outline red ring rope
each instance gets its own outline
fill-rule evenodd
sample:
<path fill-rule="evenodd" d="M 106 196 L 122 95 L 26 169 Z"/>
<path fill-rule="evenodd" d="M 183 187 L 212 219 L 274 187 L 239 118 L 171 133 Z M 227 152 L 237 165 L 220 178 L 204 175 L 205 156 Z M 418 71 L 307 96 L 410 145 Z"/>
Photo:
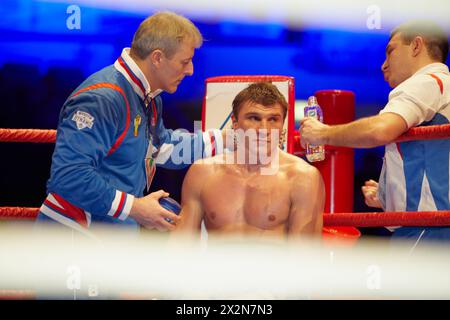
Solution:
<path fill-rule="evenodd" d="M 342 213 L 324 214 L 324 226 L 342 226 L 365 227 L 375 227 L 398 226 L 450 226 L 450 209 L 449 211 L 405 212 L 386 212 Z"/>
<path fill-rule="evenodd" d="M 17 207 L 0 207 L 0 220 L 13 220 L 17 219 L 24 220 L 34 220 L 38 214 L 39 208 Z"/>
<path fill-rule="evenodd" d="M 450 138 L 450 124 L 443 125 L 437 125 L 429 126 L 415 127 L 410 129 L 402 135 L 395 140 L 395 142 L 400 142 L 416 140 L 430 140 L 443 139 Z"/>
<path fill-rule="evenodd" d="M 450 226 L 450 211 L 433 211 L 429 212 L 380 212 L 358 213 L 334 213 L 330 214 L 326 213 L 323 215 L 324 221 L 324 226 L 342 226 L 365 227 L 400 226 Z M 0 207 L 0 220 L 34 220 L 40 208 L 12 207 Z"/>
<path fill-rule="evenodd" d="M 444 125 L 437 125 L 429 126 L 415 127 L 410 129 L 393 141 L 394 142 L 401 142 L 417 140 L 430 140 L 445 139 L 450 138 L 450 124 L 446 124 Z M 300 140 L 300 136 L 297 130 L 294 135 L 294 145 L 296 146 L 296 150 L 305 150 L 301 147 Z M 331 146 L 326 145 L 326 149 L 330 151 L 335 150 L 339 147 Z M 301 155 L 303 152 L 296 152 L 295 155 Z M 1 136 L 0 139 L 1 142 Z"/>
<path fill-rule="evenodd" d="M 51 143 L 56 141 L 56 130 L 28 129 L 0 129 L 0 142 L 23 142 L 46 143 Z M 450 124 L 446 124 L 444 125 L 438 125 L 412 128 L 395 140 L 395 142 L 399 142 L 415 140 L 421 140 L 444 139 L 450 137 Z M 298 133 L 293 137 L 297 141 L 299 138 Z"/>
<path fill-rule="evenodd" d="M 56 130 L 29 129 L 0 129 L 0 142 L 22 142 L 45 143 L 54 143 L 56 140 Z"/>

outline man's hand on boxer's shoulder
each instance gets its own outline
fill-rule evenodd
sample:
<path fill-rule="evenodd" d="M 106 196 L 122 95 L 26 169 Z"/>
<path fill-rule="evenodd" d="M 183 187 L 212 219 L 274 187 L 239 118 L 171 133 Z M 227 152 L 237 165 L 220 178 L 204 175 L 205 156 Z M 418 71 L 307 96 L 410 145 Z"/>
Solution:
<path fill-rule="evenodd" d="M 315 119 L 308 117 L 306 117 L 300 120 L 300 127 L 299 131 L 301 140 L 301 144 L 303 148 L 306 148 L 306 144 L 317 145 L 321 145 L 328 144 L 328 133 L 330 126 L 326 125 Z"/>
<path fill-rule="evenodd" d="M 170 193 L 160 190 L 141 198 L 135 198 L 129 216 L 136 220 L 139 224 L 148 229 L 153 229 L 155 228 L 160 231 L 174 230 L 180 219 L 179 216 L 163 208 L 159 203 L 159 199 L 163 197 L 168 197 Z M 167 218 L 174 222 L 169 223 L 166 219 Z"/>

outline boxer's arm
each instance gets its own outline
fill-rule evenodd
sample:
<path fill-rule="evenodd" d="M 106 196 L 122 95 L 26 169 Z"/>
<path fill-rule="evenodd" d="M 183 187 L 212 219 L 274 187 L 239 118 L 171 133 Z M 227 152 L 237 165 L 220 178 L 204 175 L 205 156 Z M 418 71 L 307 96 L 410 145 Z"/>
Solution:
<path fill-rule="evenodd" d="M 328 145 L 361 148 L 370 148 L 388 144 L 397 138 L 408 129 L 407 123 L 400 115 L 389 112 L 370 117 L 364 118 L 345 124 L 332 126 L 323 124 L 314 119 L 308 118 L 301 119 L 301 125 L 300 132 L 302 144 L 308 143 L 317 145 L 324 144 Z"/>
<path fill-rule="evenodd" d="M 323 180 L 318 170 L 315 167 L 309 166 L 306 168 L 299 169 L 297 173 L 292 178 L 291 188 L 290 192 L 291 196 L 291 206 L 288 223 L 288 235 L 289 239 L 297 238 L 301 236 L 320 236 L 322 231 L 323 223 L 323 214 L 325 198 L 325 190 Z"/>
<path fill-rule="evenodd" d="M 187 173 L 183 182 L 182 191 L 182 199 L 181 203 L 182 209 L 180 215 L 180 220 L 175 231 L 178 234 L 183 234 L 187 236 L 196 235 L 200 235 L 201 222 L 203 218 L 203 207 L 201 199 L 201 195 L 204 182 L 208 174 L 209 165 L 204 164 L 202 161 L 196 161 L 190 168 Z"/>

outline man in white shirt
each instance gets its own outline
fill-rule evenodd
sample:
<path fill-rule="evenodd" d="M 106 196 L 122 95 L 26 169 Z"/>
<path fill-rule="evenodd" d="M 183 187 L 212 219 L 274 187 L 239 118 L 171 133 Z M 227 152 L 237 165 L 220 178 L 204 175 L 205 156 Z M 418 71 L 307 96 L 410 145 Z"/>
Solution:
<path fill-rule="evenodd" d="M 412 127 L 442 124 L 448 124 L 450 117 L 450 77 L 448 67 L 444 64 L 447 58 L 449 46 L 448 37 L 439 27 L 427 22 L 414 22 L 400 25 L 391 33 L 391 37 L 386 49 L 386 59 L 382 66 L 385 79 L 393 89 L 389 96 L 389 102 L 378 115 L 357 120 L 348 124 L 329 126 L 309 118 L 303 119 L 301 125 L 302 144 L 308 143 L 363 148 L 368 148 L 386 145 L 385 158 L 379 184 L 374 181 L 367 182 L 362 188 L 368 205 L 381 207 L 387 211 L 424 211 L 449 210 L 449 161 L 450 139 L 393 143 L 399 136 Z M 417 228 L 413 227 L 402 227 L 395 230 L 393 237 L 400 237 L 414 240 L 415 247 L 421 240 L 428 239 L 450 240 L 450 228 L 444 227 Z"/>

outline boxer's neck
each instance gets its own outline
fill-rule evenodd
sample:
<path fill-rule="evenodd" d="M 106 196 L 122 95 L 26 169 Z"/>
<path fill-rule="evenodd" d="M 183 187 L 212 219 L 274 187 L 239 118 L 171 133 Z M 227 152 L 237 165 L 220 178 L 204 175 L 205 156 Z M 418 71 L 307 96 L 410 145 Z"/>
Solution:
<path fill-rule="evenodd" d="M 233 166 L 234 166 L 236 170 L 242 174 L 254 175 L 256 173 L 267 172 L 270 170 L 279 166 L 279 159 L 280 151 L 277 147 L 276 149 L 270 151 L 270 155 L 266 155 L 262 158 L 259 156 L 253 156 L 253 159 L 250 155 L 250 151 L 246 150 L 245 155 L 245 162 L 243 163 L 236 150 L 234 153 L 234 162 Z"/>

